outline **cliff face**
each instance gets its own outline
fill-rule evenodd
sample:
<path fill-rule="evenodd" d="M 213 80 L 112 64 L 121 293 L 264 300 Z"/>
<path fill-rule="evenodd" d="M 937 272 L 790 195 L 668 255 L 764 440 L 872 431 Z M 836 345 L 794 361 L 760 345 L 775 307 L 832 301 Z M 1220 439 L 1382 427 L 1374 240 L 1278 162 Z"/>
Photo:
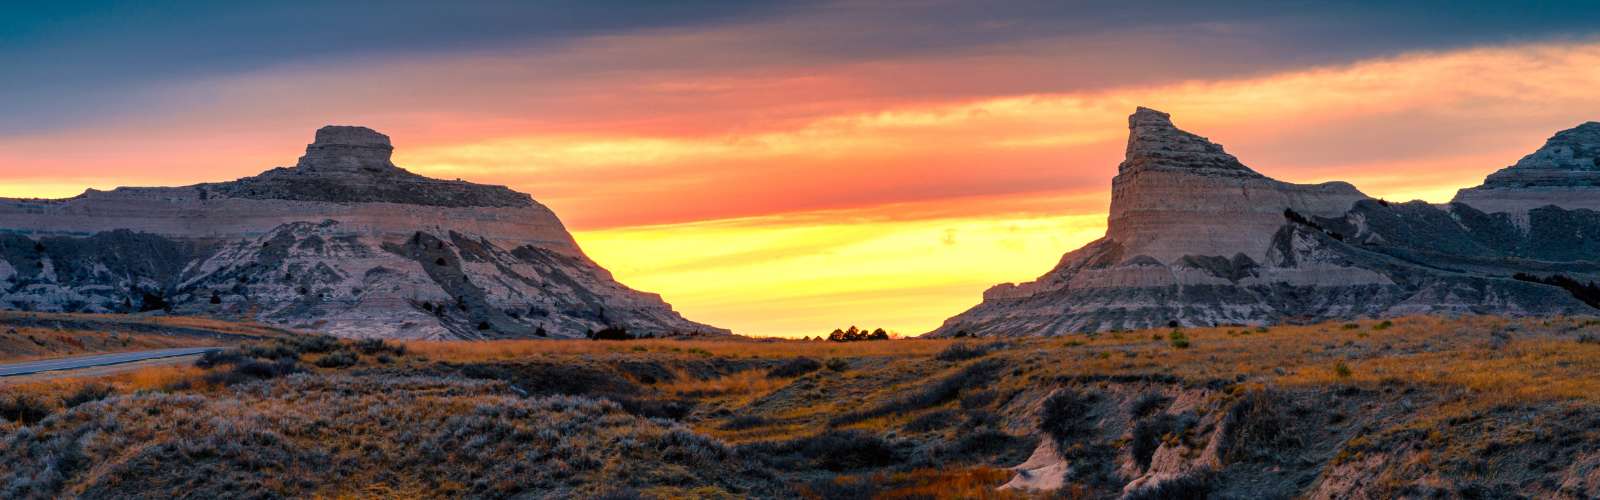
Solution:
<path fill-rule="evenodd" d="M 1430 313 L 1591 314 L 1597 311 L 1563 288 L 1514 278 L 1518 273 L 1541 277 L 1559 275 L 1583 281 L 1600 279 L 1600 243 L 1587 236 L 1600 229 L 1600 213 L 1551 205 L 1508 214 L 1459 202 L 1439 207 L 1420 202 L 1393 204 L 1370 199 L 1345 182 L 1305 185 L 1283 183 L 1259 174 L 1207 139 L 1175 128 L 1166 114 L 1142 107 L 1131 116 L 1127 154 L 1114 180 L 1107 236 L 1064 256 L 1056 267 L 1031 283 L 997 285 L 984 293 L 982 304 L 949 319 L 930 335 L 1047 335 L 1180 325 L 1250 324 Z M 1553 153 L 1558 158 L 1584 158 L 1584 149 L 1572 148 L 1575 154 Z"/>
<path fill-rule="evenodd" d="M 1460 190 L 1453 201 L 1470 205 L 1487 212 L 1502 212 L 1523 216 L 1533 209 L 1553 205 L 1569 209 L 1583 208 L 1600 211 L 1600 122 L 1587 122 L 1577 127 L 1559 132 L 1549 139 L 1541 148 L 1512 165 L 1489 175 L 1481 186 Z"/>
<path fill-rule="evenodd" d="M 1257 259 L 1263 258 L 1270 237 L 1283 225 L 1285 208 L 1309 215 L 1337 216 L 1366 196 L 1347 183 L 1337 182 L 1314 185 L 1292 184 L 1273 180 L 1248 168 L 1208 139 L 1175 128 L 1168 114 L 1142 107 L 1129 118 L 1130 131 L 1126 155 L 1113 182 L 1107 238 L 1118 242 L 1129 255 L 1145 255 L 1167 263 L 1188 255 L 1245 255 Z"/>
<path fill-rule="evenodd" d="M 108 192 L 92 191 L 68 200 L 0 200 L 0 307 L 26 310 L 112 312 L 164 309 L 179 313 L 251 318 L 282 325 L 316 329 L 351 337 L 424 338 L 572 337 L 609 326 L 622 326 L 635 333 L 727 332 L 683 319 L 656 295 L 630 290 L 585 256 L 554 213 L 525 194 L 502 187 L 426 178 L 393 165 L 389 137 L 363 127 L 324 127 L 296 165 L 236 181 L 169 188 L 120 188 Z"/>

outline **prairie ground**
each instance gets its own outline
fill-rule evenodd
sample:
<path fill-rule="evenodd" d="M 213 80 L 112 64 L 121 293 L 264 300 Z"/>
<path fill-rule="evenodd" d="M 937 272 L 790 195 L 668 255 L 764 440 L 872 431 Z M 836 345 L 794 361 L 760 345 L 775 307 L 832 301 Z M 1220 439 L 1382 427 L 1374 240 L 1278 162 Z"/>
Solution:
<path fill-rule="evenodd" d="M 276 336 L 203 358 L 196 366 L 160 367 L 101 378 L 55 380 L 6 389 L 0 407 L 0 497 L 187 495 L 211 497 L 641 497 L 984 498 L 1285 498 L 1481 497 L 1592 498 L 1600 495 L 1600 324 L 1591 318 L 1414 317 L 1298 326 L 1161 329 L 1054 338 L 898 340 L 845 343 L 741 338 L 625 341 L 353 342 L 313 336 Z"/>
<path fill-rule="evenodd" d="M 0 363 L 79 355 L 170 348 L 226 345 L 284 337 L 295 333 L 262 325 L 191 317 L 96 314 L 76 314 L 0 311 Z"/>

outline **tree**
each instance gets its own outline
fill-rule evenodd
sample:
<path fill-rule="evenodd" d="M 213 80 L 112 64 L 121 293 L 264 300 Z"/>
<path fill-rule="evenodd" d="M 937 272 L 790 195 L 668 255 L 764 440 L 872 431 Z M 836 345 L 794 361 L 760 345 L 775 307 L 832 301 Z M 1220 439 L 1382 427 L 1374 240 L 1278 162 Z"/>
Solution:
<path fill-rule="evenodd" d="M 590 337 L 593 340 L 631 340 L 635 338 L 628 333 L 624 327 L 616 326 L 609 326 L 599 331 L 592 333 Z"/>

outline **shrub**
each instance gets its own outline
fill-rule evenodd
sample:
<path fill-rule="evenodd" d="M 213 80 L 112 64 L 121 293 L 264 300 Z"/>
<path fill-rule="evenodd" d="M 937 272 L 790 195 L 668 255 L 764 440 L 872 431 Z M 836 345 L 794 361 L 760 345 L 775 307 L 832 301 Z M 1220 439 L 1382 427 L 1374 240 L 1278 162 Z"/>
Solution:
<path fill-rule="evenodd" d="M 728 420 L 719 427 L 724 430 L 742 430 L 765 426 L 770 424 L 769 420 L 763 417 L 756 415 L 742 415 Z"/>
<path fill-rule="evenodd" d="M 1342 361 L 1335 364 L 1334 369 L 1335 374 L 1340 378 L 1349 378 L 1352 374 L 1352 369 Z"/>
<path fill-rule="evenodd" d="M 1096 395 L 1068 389 L 1063 389 L 1044 400 L 1039 429 L 1055 440 L 1059 450 L 1065 450 L 1069 448 L 1068 444 L 1076 441 L 1094 430 L 1089 418 L 1100 398 Z"/>
<path fill-rule="evenodd" d="M 843 431 L 829 431 L 812 437 L 799 440 L 794 446 L 800 454 L 814 463 L 817 467 L 835 472 L 891 465 L 898 461 L 898 457 L 888 443 L 876 436 L 860 430 L 845 430 Z"/>
<path fill-rule="evenodd" d="M 1169 335 L 1169 341 L 1173 348 L 1184 349 L 1190 347 L 1190 341 L 1182 331 L 1174 330 Z"/>
<path fill-rule="evenodd" d="M 962 435 L 954 444 L 953 449 L 965 456 L 977 455 L 982 456 L 990 456 L 1005 452 L 1017 446 L 1026 444 L 1028 440 L 1014 436 L 995 429 L 986 428 Z"/>
<path fill-rule="evenodd" d="M 587 336 L 592 340 L 631 340 L 635 338 L 628 333 L 625 328 L 617 326 L 609 326 L 598 331 L 592 332 Z"/>
<path fill-rule="evenodd" d="M 967 394 L 962 397 L 960 401 L 960 408 L 970 410 L 984 408 L 989 406 L 997 399 L 999 395 L 996 391 L 990 390 L 984 390 Z"/>
<path fill-rule="evenodd" d="M 1393 326 L 1393 322 L 1389 320 L 1385 320 L 1374 326 L 1373 330 L 1385 330 Z"/>
<path fill-rule="evenodd" d="M 1242 396 L 1228 411 L 1219 424 L 1219 435 L 1218 452 L 1223 459 L 1231 462 L 1273 456 L 1277 450 L 1299 445 L 1300 441 L 1288 430 L 1292 420 L 1288 413 L 1294 413 L 1289 402 L 1270 391 L 1253 391 Z"/>
<path fill-rule="evenodd" d="M 112 386 L 106 384 L 94 383 L 90 383 L 80 387 L 72 393 L 63 398 L 63 405 L 67 408 L 71 408 L 83 404 L 103 399 L 114 394 L 115 390 Z"/>
<path fill-rule="evenodd" d="M 195 363 L 196 367 L 209 369 L 218 366 L 235 364 L 248 360 L 247 356 L 238 350 L 234 349 L 210 351 L 203 354 Z"/>
<path fill-rule="evenodd" d="M 34 425 L 51 413 L 51 408 L 41 399 L 30 394 L 6 394 L 0 396 L 0 418 L 27 425 Z"/>
<path fill-rule="evenodd" d="M 1121 500 L 1203 500 L 1209 497 L 1209 493 L 1212 488 L 1213 482 L 1211 477 L 1208 473 L 1200 472 L 1191 472 L 1186 474 L 1147 484 L 1122 494 Z"/>
<path fill-rule="evenodd" d="M 353 347 L 363 355 L 377 355 L 387 353 L 398 356 L 402 356 L 406 354 L 406 350 L 404 345 L 396 344 L 391 344 L 381 339 L 364 339 L 354 343 Z"/>
<path fill-rule="evenodd" d="M 234 385 L 255 380 L 271 379 L 304 371 L 295 360 L 284 359 L 269 363 L 255 360 L 247 361 L 236 364 L 231 370 L 224 372 L 214 372 L 206 376 L 206 381 L 220 385 Z"/>
<path fill-rule="evenodd" d="M 1342 325 L 1341 324 L 1341 328 L 1345 330 L 1350 330 L 1359 329 L 1360 325 L 1357 323 L 1346 323 Z"/>
<path fill-rule="evenodd" d="M 1171 402 L 1172 399 L 1160 394 L 1146 394 L 1133 402 L 1130 408 L 1130 413 L 1136 418 L 1142 418 L 1150 415 L 1158 411 Z"/>
<path fill-rule="evenodd" d="M 315 361 L 315 365 L 322 368 L 343 368 L 356 365 L 358 362 L 358 356 L 352 352 L 340 350 L 323 356 Z"/>
<path fill-rule="evenodd" d="M 1194 417 L 1187 414 L 1182 417 L 1168 414 L 1162 414 L 1141 420 L 1135 424 L 1129 445 L 1131 454 L 1141 470 L 1149 467 L 1154 454 L 1167 435 L 1181 435 L 1194 425 L 1195 421 Z"/>
<path fill-rule="evenodd" d="M 903 428 L 907 431 L 914 432 L 925 432 L 947 428 L 954 424 L 959 414 L 953 410 L 943 409 L 929 412 L 918 417 L 905 424 Z"/>
<path fill-rule="evenodd" d="M 821 369 L 823 365 L 815 359 L 804 357 L 799 357 L 791 359 L 784 363 L 771 369 L 767 374 L 767 378 L 787 378 L 798 377 Z"/>
<path fill-rule="evenodd" d="M 831 425 L 842 425 L 891 414 L 907 412 L 930 407 L 956 398 L 964 388 L 990 384 L 1004 365 L 998 359 L 987 359 L 975 363 L 921 390 L 887 402 L 873 408 L 843 414 L 830 420 Z"/>
<path fill-rule="evenodd" d="M 316 353 L 318 354 L 330 352 L 340 347 L 338 340 L 332 336 L 320 335 L 295 336 L 291 342 L 293 349 L 299 353 Z"/>
<path fill-rule="evenodd" d="M 957 362 L 984 356 L 991 352 L 1006 347 L 1001 343 L 975 344 L 963 343 L 955 343 L 938 353 L 935 357 L 938 361 Z"/>
<path fill-rule="evenodd" d="M 830 358 L 825 362 L 825 367 L 831 371 L 838 372 L 843 372 L 849 369 L 850 365 L 848 361 L 842 358 Z"/>

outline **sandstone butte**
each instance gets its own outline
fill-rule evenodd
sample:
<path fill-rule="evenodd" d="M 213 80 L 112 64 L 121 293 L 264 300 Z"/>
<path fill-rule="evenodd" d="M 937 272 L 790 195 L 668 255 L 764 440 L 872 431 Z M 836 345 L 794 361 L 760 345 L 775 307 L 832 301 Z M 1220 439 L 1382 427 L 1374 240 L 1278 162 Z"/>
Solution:
<path fill-rule="evenodd" d="M 1600 302 L 1584 285 L 1600 278 L 1600 213 L 1600 123 L 1591 122 L 1558 133 L 1536 152 L 1488 177 L 1482 186 L 1462 190 L 1452 202 L 1440 206 L 1423 202 L 1393 203 L 1368 197 L 1348 183 L 1296 184 L 1277 181 L 1250 168 L 1206 138 L 1178 129 L 1166 113 L 1141 107 L 1130 116 L 1126 154 L 1113 181 L 1107 235 L 1064 256 L 1056 267 L 1030 283 L 998 285 L 984 292 L 982 303 L 944 322 L 931 336 L 1053 335 L 1170 326 L 1254 325 L 1423 314 L 1501 314 L 1505 315 L 1594 314 Z"/>
<path fill-rule="evenodd" d="M 617 282 L 609 272 L 587 258 L 555 214 L 528 195 L 504 187 L 426 178 L 392 164 L 390 138 L 365 127 L 330 126 L 320 129 L 296 165 L 233 181 L 178 187 L 125 187 L 56 200 L 0 199 L 0 307 L 30 311 L 105 312 L 157 311 L 259 321 L 355 338 L 446 339 L 577 337 L 612 326 L 634 335 L 711 334 L 729 331 L 684 319 L 657 295 L 636 291 Z"/>

